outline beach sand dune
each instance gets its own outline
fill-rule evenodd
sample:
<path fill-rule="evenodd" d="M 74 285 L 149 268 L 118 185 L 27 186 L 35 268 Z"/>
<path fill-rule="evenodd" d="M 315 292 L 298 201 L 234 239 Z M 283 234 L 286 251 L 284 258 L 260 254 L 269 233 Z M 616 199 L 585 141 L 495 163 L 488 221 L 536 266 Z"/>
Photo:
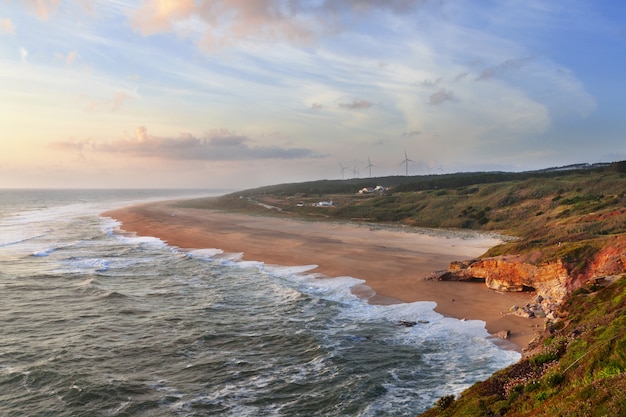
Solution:
<path fill-rule="evenodd" d="M 367 283 L 353 287 L 353 293 L 377 304 L 386 304 L 400 302 L 433 301 L 437 303 L 436 311 L 447 316 L 471 320 L 476 319 L 485 321 L 487 330 L 493 334 L 505 330 L 511 331 L 509 341 L 519 350 L 531 341 L 542 323 L 508 314 L 511 305 L 524 305 L 530 301 L 531 295 L 527 293 L 499 293 L 489 289 L 482 283 L 432 281 L 424 279 L 435 271 L 447 269 L 449 262 L 474 258 L 501 241 L 494 237 L 437 230 L 417 232 L 411 229 L 389 228 L 333 222 L 315 222 L 265 216 L 257 216 L 208 210 L 177 207 L 173 202 L 160 202 L 133 206 L 107 212 L 102 214 L 120 221 L 122 230 L 140 235 L 157 237 L 174 246 L 187 249 L 217 248 L 227 253 L 243 253 L 242 260 L 253 260 L 275 265 L 289 266 L 318 265 L 312 272 L 331 277 L 348 276 L 363 280 Z"/>

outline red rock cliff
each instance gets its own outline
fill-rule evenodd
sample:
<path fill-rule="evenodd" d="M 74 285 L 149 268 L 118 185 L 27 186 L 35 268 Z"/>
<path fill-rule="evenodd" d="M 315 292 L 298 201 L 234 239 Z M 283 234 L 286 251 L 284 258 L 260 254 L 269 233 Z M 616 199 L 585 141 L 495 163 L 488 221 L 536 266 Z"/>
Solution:
<path fill-rule="evenodd" d="M 626 272 L 626 235 L 620 235 L 606 239 L 601 248 L 589 259 L 584 260 L 583 266 L 570 264 L 561 259 L 552 262 L 538 263 L 541 254 L 537 252 L 529 254 L 492 257 L 462 262 L 456 262 L 450 265 L 449 272 L 441 279 L 464 280 L 483 279 L 488 287 L 500 291 L 521 291 L 534 289 L 542 298 L 551 302 L 560 303 L 565 296 L 590 281 L 609 276 L 619 275 Z"/>

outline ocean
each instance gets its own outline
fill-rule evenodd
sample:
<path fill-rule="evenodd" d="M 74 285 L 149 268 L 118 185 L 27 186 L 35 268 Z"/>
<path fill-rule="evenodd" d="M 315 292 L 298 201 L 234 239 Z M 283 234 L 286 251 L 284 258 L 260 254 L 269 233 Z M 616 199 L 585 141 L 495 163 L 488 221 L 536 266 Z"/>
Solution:
<path fill-rule="evenodd" d="M 224 254 L 215 247 L 186 252 L 154 238 L 130 236 L 116 232 L 119 224 L 99 213 L 137 202 L 212 194 L 161 190 L 0 190 L 0 416 L 413 416 L 431 407 L 442 395 L 455 394 L 520 359 L 518 352 L 501 349 L 489 338 L 482 321 L 461 321 L 434 313 L 435 303 L 423 302 L 385 306 L 372 305 L 352 295 L 349 287 L 362 282 L 358 277 L 321 278 L 310 272 L 312 266 L 282 267 L 240 261 L 236 254 Z M 418 322 L 413 328 L 399 325 L 402 320 Z"/>

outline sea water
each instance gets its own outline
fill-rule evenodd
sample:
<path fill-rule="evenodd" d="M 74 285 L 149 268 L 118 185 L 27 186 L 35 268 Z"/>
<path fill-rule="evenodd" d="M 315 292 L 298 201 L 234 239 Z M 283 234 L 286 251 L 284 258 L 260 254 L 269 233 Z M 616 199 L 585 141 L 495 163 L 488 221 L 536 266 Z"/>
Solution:
<path fill-rule="evenodd" d="M 459 393 L 475 382 L 520 359 L 518 353 L 501 349 L 489 339 L 482 321 L 460 321 L 434 313 L 435 303 L 425 302 L 385 306 L 371 305 L 351 294 L 350 287 L 363 282 L 356 277 L 323 278 L 311 273 L 312 266 L 291 268 L 239 261 L 236 254 L 222 254 L 218 247 L 184 251 L 151 237 L 131 237 L 115 232 L 119 224 L 99 213 L 136 202 L 182 196 L 169 191 L 0 190 L 0 415 L 19 416 L 413 416 L 432 406 L 440 396 Z M 402 321 L 418 322 L 413 328 L 398 325 Z"/>

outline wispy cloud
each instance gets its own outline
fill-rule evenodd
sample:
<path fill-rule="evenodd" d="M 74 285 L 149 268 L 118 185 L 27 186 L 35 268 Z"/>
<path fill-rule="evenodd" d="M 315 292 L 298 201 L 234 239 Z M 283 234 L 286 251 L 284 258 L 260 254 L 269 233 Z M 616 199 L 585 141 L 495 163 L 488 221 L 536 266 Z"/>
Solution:
<path fill-rule="evenodd" d="M 484 68 L 475 81 L 480 81 L 487 80 L 509 71 L 519 70 L 534 59 L 531 57 L 524 57 L 526 58 L 512 59 L 506 60 L 496 66 Z"/>
<path fill-rule="evenodd" d="M 20 57 L 22 62 L 25 63 L 27 62 L 28 51 L 23 47 L 21 47 L 19 51 L 20 53 Z"/>
<path fill-rule="evenodd" d="M 105 99 L 96 99 L 90 98 L 84 95 L 80 95 L 77 99 L 77 102 L 86 110 L 90 112 L 103 111 L 110 111 L 114 112 L 120 110 L 124 104 L 136 98 L 136 94 L 128 91 L 118 90 L 113 93 L 111 98 Z"/>
<path fill-rule="evenodd" d="M 126 134 L 124 138 L 107 142 L 90 140 L 57 142 L 50 144 L 53 148 L 65 151 L 77 152 L 81 154 L 87 152 L 118 154 L 134 157 L 153 158 L 168 160 L 230 161 L 247 160 L 317 158 L 322 156 L 311 150 L 304 148 L 294 148 L 275 146 L 252 146 L 253 140 L 247 136 L 239 135 L 232 131 L 223 129 L 213 131 L 201 138 L 188 133 L 181 134 L 177 137 L 161 137 L 150 134 L 144 126 L 136 127 L 134 134 Z"/>
<path fill-rule="evenodd" d="M 78 55 L 79 54 L 75 51 L 70 51 L 65 58 L 65 63 L 68 65 L 72 65 L 76 59 L 76 58 Z"/>
<path fill-rule="evenodd" d="M 460 73 L 456 75 L 455 74 L 454 81 L 456 82 L 461 81 L 471 74 L 467 71 L 465 71 Z"/>
<path fill-rule="evenodd" d="M 141 4 L 133 13 L 131 19 L 132 26 L 145 36 L 172 31 L 185 36 L 195 32 L 200 35 L 201 44 L 211 48 L 229 44 L 242 40 L 273 40 L 307 42 L 323 34 L 340 32 L 346 24 L 345 20 L 346 16 L 358 16 L 376 10 L 386 11 L 395 14 L 405 13 L 424 4 L 425 0 L 349 0 L 341 2 L 326 0 L 316 2 L 272 0 L 223 0 L 219 1 L 199 0 L 143 0 Z"/>
<path fill-rule="evenodd" d="M 74 64 L 75 61 L 78 56 L 78 52 L 76 51 L 72 51 L 66 54 L 60 53 L 56 53 L 55 56 L 57 60 L 66 64 L 66 65 L 70 65 Z"/>
<path fill-rule="evenodd" d="M 114 93 L 111 110 L 112 109 L 114 111 L 119 110 L 122 106 L 125 103 L 135 98 L 135 96 L 125 91 L 118 91 Z"/>
<path fill-rule="evenodd" d="M 48 20 L 52 13 L 54 13 L 61 4 L 61 0 L 22 0 L 23 4 L 24 4 L 36 14 L 40 19 L 44 20 Z"/>
<path fill-rule="evenodd" d="M 429 88 L 432 87 L 436 87 L 441 81 L 442 80 L 440 76 L 439 78 L 433 79 L 435 78 L 431 79 L 424 80 L 419 83 L 420 86 Z"/>
<path fill-rule="evenodd" d="M 5 34 L 14 35 L 15 33 L 15 26 L 12 21 L 12 20 L 8 18 L 4 18 L 0 17 L 0 35 L 7 35 Z"/>
<path fill-rule="evenodd" d="M 429 99 L 429 104 L 436 106 L 440 105 L 448 101 L 454 101 L 455 97 L 453 91 L 445 89 L 441 89 L 431 95 Z"/>
<path fill-rule="evenodd" d="M 125 164 L 140 177 L 144 166 L 188 167 L 188 173 L 219 167 L 221 175 L 239 176 L 240 184 L 326 175 L 325 166 L 365 157 L 354 152 L 366 154 L 378 143 L 376 158 L 381 173 L 386 162 L 397 172 L 397 156 L 403 148 L 424 160 L 471 160 L 474 164 L 510 158 L 518 165 L 543 164 L 538 158 L 509 157 L 521 149 L 565 159 L 586 155 L 585 134 L 607 149 L 619 149 L 623 122 L 618 111 L 622 81 L 619 72 L 626 60 L 618 34 L 624 35 L 624 22 L 607 12 L 609 7 L 590 0 L 576 0 L 577 7 L 556 6 L 548 0 L 480 2 L 433 0 L 21 0 L 0 1 L 0 85 L 9 105 L 2 130 L 16 141 L 0 141 L 0 161 L 32 161 L 31 166 L 49 162 L 40 144 L 54 142 L 62 157 L 77 156 L 109 166 Z M 240 166 L 265 165 L 264 177 L 240 174 Z M 213 126 L 237 127 L 235 131 L 205 132 Z M 93 167 L 78 163 L 87 176 Z M 265 164 L 267 158 L 280 158 L 280 163 Z M 132 131 L 140 123 L 150 128 Z M 0 186 L 10 181 L 0 175 Z M 298 167 L 285 174 L 285 166 Z"/>
<path fill-rule="evenodd" d="M 368 109 L 374 105 L 370 102 L 365 100 L 356 99 L 355 101 L 344 103 L 345 102 L 339 103 L 339 107 L 350 110 L 361 110 Z"/>

